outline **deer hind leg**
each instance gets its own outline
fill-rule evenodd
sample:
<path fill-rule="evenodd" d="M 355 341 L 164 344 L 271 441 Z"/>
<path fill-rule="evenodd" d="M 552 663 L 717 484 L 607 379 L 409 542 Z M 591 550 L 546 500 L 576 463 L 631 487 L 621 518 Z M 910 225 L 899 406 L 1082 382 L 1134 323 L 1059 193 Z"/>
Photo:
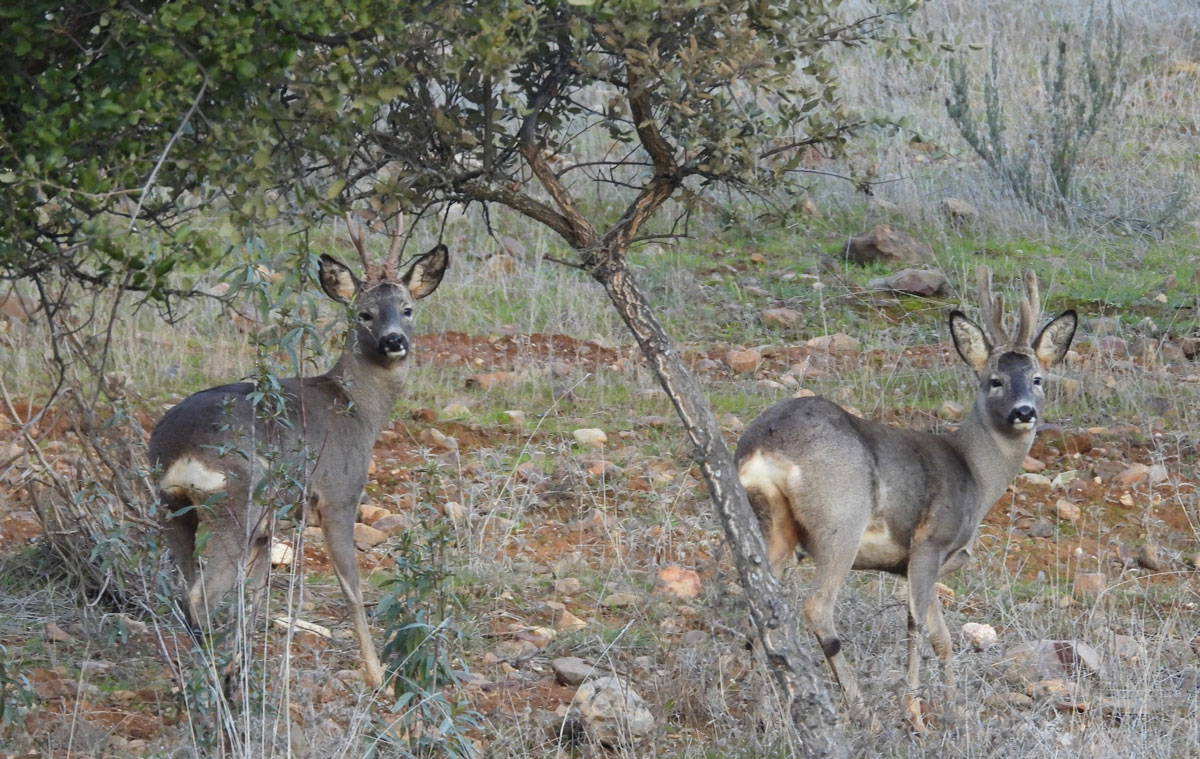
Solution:
<path fill-rule="evenodd" d="M 343 512 L 326 512 L 321 515 L 321 526 L 325 537 L 328 554 L 346 599 L 360 649 L 360 654 L 366 673 L 365 681 L 369 687 L 377 687 L 383 684 L 383 670 L 373 643 L 365 611 L 354 547 L 353 528 L 355 509 L 354 504 Z"/>
<path fill-rule="evenodd" d="M 768 552 L 768 559 L 777 577 L 782 577 L 782 573 L 800 541 L 799 531 L 786 495 L 780 487 L 780 481 L 786 483 L 788 472 L 794 465 L 773 460 L 756 451 L 739 466 L 739 478 L 746 490 L 748 498 L 758 520 Z"/>

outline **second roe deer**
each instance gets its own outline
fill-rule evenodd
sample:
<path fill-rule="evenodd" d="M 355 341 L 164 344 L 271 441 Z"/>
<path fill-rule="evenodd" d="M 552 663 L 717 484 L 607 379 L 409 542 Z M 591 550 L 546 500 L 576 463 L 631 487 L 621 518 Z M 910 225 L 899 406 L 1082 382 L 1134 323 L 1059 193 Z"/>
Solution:
<path fill-rule="evenodd" d="M 991 293 L 991 272 L 981 268 L 977 276 L 984 330 L 957 309 L 948 317 L 954 346 L 978 378 L 972 412 L 956 431 L 940 434 L 896 428 L 855 417 L 831 401 L 818 397 L 788 399 L 769 408 L 748 426 L 738 444 L 735 456 L 741 481 L 758 516 L 766 540 L 769 560 L 778 576 L 798 545 L 814 560 L 815 578 L 803 612 L 852 708 L 860 707 L 860 692 L 834 626 L 833 605 L 850 569 L 880 570 L 908 577 L 908 657 L 905 705 L 914 726 L 923 730 L 919 701 L 918 647 L 926 623 L 949 690 L 953 688 L 951 639 L 934 588 L 936 578 L 960 567 L 968 558 L 975 534 L 984 516 L 1009 485 L 1031 447 L 1044 400 L 1045 372 L 1066 355 L 1078 324 L 1075 311 L 1066 310 L 1035 334 L 1040 309 L 1036 276 L 1025 274 L 1026 297 L 1019 304 L 1017 331 L 1010 337 L 1003 324 L 1003 297 Z"/>

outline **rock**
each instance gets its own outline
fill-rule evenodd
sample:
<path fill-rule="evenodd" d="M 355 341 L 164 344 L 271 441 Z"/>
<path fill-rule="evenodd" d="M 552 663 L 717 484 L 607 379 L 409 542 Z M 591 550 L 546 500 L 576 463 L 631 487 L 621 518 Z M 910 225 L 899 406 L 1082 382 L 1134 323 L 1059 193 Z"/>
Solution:
<path fill-rule="evenodd" d="M 359 521 L 366 524 L 371 524 L 390 514 L 388 510 L 373 504 L 362 504 L 359 509 Z"/>
<path fill-rule="evenodd" d="M 609 608 L 621 608 L 635 604 L 639 601 L 640 597 L 636 594 L 625 592 L 619 592 L 608 595 L 603 601 L 604 605 Z"/>
<path fill-rule="evenodd" d="M 433 427 L 429 427 L 422 430 L 418 435 L 418 441 L 436 451 L 449 452 L 458 450 L 458 444 L 455 438 L 447 436 L 439 430 Z"/>
<path fill-rule="evenodd" d="M 701 586 L 700 578 L 697 572 L 676 566 L 668 566 L 661 570 L 657 576 L 660 591 L 681 598 L 694 598 L 700 594 Z"/>
<path fill-rule="evenodd" d="M 733 432 L 740 432 L 745 429 L 745 424 L 735 415 L 731 413 L 727 413 L 718 419 L 718 423 L 721 428 Z"/>
<path fill-rule="evenodd" d="M 949 282 L 945 275 L 935 271 L 911 269 L 906 269 L 887 276 L 870 280 L 865 287 L 871 290 L 884 290 L 904 294 L 910 294 L 927 297 L 946 293 Z"/>
<path fill-rule="evenodd" d="M 370 526 L 357 522 L 354 526 L 354 542 L 369 547 L 374 547 L 386 541 L 389 537 L 387 533 Z"/>
<path fill-rule="evenodd" d="M 518 410 L 506 410 L 502 412 L 504 420 L 511 424 L 517 425 L 519 426 L 524 424 L 526 419 L 526 415 L 524 411 Z"/>
<path fill-rule="evenodd" d="M 827 351 L 831 353 L 846 353 L 858 351 L 861 343 L 855 338 L 844 333 L 835 333 L 833 334 L 812 338 L 806 341 L 806 346 L 814 349 Z"/>
<path fill-rule="evenodd" d="M 589 680 L 579 687 L 572 702 L 573 707 L 577 710 L 588 733 L 593 739 L 604 745 L 614 746 L 629 743 L 651 732 L 655 726 L 655 720 L 641 696 L 621 678 L 607 676 Z"/>
<path fill-rule="evenodd" d="M 573 431 L 573 436 L 580 445 L 585 447 L 597 449 L 601 448 L 606 444 L 607 440 L 606 434 L 603 430 L 595 428 L 581 428 Z"/>
<path fill-rule="evenodd" d="M 43 629 L 44 636 L 47 641 L 54 643 L 72 643 L 75 639 L 55 623 L 51 621 L 44 624 Z"/>
<path fill-rule="evenodd" d="M 556 631 L 563 632 L 573 632 L 585 628 L 587 624 L 586 620 L 581 619 L 565 608 L 560 610 L 556 610 L 553 616 L 553 626 Z"/>
<path fill-rule="evenodd" d="M 457 524 L 463 522 L 466 517 L 466 511 L 464 506 L 458 502 L 448 501 L 442 505 L 442 513 L 451 520 L 452 523 Z"/>
<path fill-rule="evenodd" d="M 553 585 L 553 589 L 556 594 L 563 595 L 576 595 L 582 591 L 582 583 L 577 578 L 571 577 L 565 577 L 555 581 Z"/>
<path fill-rule="evenodd" d="M 1081 509 L 1075 504 L 1065 499 L 1060 498 L 1055 502 L 1054 507 L 1055 512 L 1059 519 L 1073 523 L 1079 520 L 1081 516 Z"/>
<path fill-rule="evenodd" d="M 1163 483 L 1168 479 L 1169 473 L 1165 466 L 1159 464 L 1155 464 L 1150 466 L 1147 472 L 1147 480 L 1150 485 L 1157 485 Z"/>
<path fill-rule="evenodd" d="M 795 310 L 787 308 L 773 308 L 764 310 L 761 314 L 762 321 L 768 326 L 787 328 L 792 327 L 799 323 L 802 317 L 801 313 Z"/>
<path fill-rule="evenodd" d="M 1149 663 L 1147 651 L 1144 645 L 1134 637 L 1128 635 L 1116 634 L 1113 639 L 1113 651 L 1119 660 L 1134 665 Z"/>
<path fill-rule="evenodd" d="M 275 541 L 271 543 L 270 554 L 270 560 L 271 566 L 291 566 L 295 553 L 291 545 L 283 542 Z"/>
<path fill-rule="evenodd" d="M 1119 356 L 1127 355 L 1129 351 L 1129 343 L 1125 339 L 1111 335 L 1100 338 L 1095 344 L 1097 349 L 1102 352 Z"/>
<path fill-rule="evenodd" d="M 389 536 L 393 536 L 413 527 L 412 521 L 407 515 L 399 514 L 389 514 L 369 524 L 372 528 L 385 533 Z"/>
<path fill-rule="evenodd" d="M 965 639 L 969 642 L 971 646 L 977 650 L 984 650 L 995 644 L 998 640 L 998 636 L 995 629 L 990 625 L 971 622 L 963 624 L 961 629 Z"/>
<path fill-rule="evenodd" d="M 1043 640 L 1019 644 L 1007 650 L 1001 663 L 1009 676 L 1022 683 L 1065 677 L 1074 677 L 1081 674 L 1099 674 L 1101 667 L 1101 659 L 1099 653 L 1089 645 L 1079 640 Z"/>
<path fill-rule="evenodd" d="M 783 384 L 777 381 L 769 379 L 760 379 L 755 384 L 756 388 L 765 392 L 773 392 L 785 390 L 786 388 Z"/>
<path fill-rule="evenodd" d="M 589 678 L 598 674 L 603 675 L 607 674 L 605 670 L 600 669 L 578 657 L 558 657 L 551 661 L 551 667 L 558 682 L 563 685 L 572 686 L 578 686 L 582 684 Z"/>
<path fill-rule="evenodd" d="M 710 636 L 704 630 L 689 630 L 684 635 L 682 641 L 683 645 L 689 647 L 694 647 L 707 641 Z"/>
<path fill-rule="evenodd" d="M 941 206 L 943 212 L 950 222 L 958 224 L 975 220 L 978 216 L 978 210 L 970 203 L 961 199 L 952 197 L 946 197 L 942 199 Z"/>
<path fill-rule="evenodd" d="M 726 362 L 731 369 L 736 372 L 745 374 L 754 372 L 762 362 L 762 355 L 758 350 L 752 349 L 744 350 L 731 350 L 726 356 Z"/>
<path fill-rule="evenodd" d="M 1164 562 L 1161 556 L 1160 550 L 1157 544 L 1151 541 L 1146 541 L 1138 550 L 1136 557 L 1136 561 L 1141 567 L 1154 572 L 1158 572 L 1164 570 Z"/>
<path fill-rule="evenodd" d="M 1119 318 L 1114 317 L 1094 317 L 1085 320 L 1087 331 L 1093 335 L 1098 336 L 1102 336 L 1111 334 L 1119 330 L 1120 326 Z"/>
<path fill-rule="evenodd" d="M 1103 573 L 1078 573 L 1075 578 L 1075 591 L 1078 595 L 1085 596 L 1097 596 L 1102 593 L 1106 586 L 1106 579 Z"/>
<path fill-rule="evenodd" d="M 469 406 L 461 402 L 456 401 L 448 404 L 442 409 L 442 416 L 455 418 L 468 416 L 470 412 Z"/>
<path fill-rule="evenodd" d="M 1032 523 L 1028 529 L 1028 533 L 1031 537 L 1038 538 L 1050 538 L 1054 533 L 1054 527 L 1050 522 L 1044 519 L 1037 519 Z"/>
<path fill-rule="evenodd" d="M 932 250 L 927 244 L 919 242 L 907 234 L 882 223 L 869 232 L 853 237 L 848 241 L 843 251 L 845 258 L 852 263 L 862 265 L 882 261 L 915 264 L 932 264 L 937 262 Z"/>
<path fill-rule="evenodd" d="M 1052 483 L 1050 478 L 1042 474 L 1030 472 L 1019 474 L 1017 479 L 1024 484 L 1038 486 L 1051 487 Z"/>
<path fill-rule="evenodd" d="M 1027 472 L 1038 472 L 1043 471 L 1046 467 L 1045 463 L 1037 459 L 1027 455 L 1022 462 L 1022 469 Z"/>
<path fill-rule="evenodd" d="M 1131 466 L 1125 469 L 1118 474 L 1115 479 L 1116 483 L 1120 485 L 1127 486 L 1137 484 L 1147 479 L 1149 474 L 1149 467 L 1139 463 Z"/>

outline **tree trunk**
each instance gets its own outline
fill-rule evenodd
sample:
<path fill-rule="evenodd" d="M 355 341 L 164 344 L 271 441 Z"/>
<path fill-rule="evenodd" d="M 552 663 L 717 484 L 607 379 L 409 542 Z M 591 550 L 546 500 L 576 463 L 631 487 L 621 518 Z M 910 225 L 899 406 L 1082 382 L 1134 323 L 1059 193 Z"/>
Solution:
<path fill-rule="evenodd" d="M 599 250 L 588 271 L 601 283 L 656 372 L 663 387 L 675 407 L 696 449 L 694 453 L 706 480 L 714 504 L 729 541 L 752 616 L 777 683 L 788 700 L 795 736 L 805 756 L 811 757 L 848 757 L 848 747 L 816 660 L 802 653 L 796 639 L 800 627 L 766 558 L 766 548 L 755 515 L 738 478 L 732 454 L 725 443 L 705 397 L 636 284 L 619 251 Z"/>

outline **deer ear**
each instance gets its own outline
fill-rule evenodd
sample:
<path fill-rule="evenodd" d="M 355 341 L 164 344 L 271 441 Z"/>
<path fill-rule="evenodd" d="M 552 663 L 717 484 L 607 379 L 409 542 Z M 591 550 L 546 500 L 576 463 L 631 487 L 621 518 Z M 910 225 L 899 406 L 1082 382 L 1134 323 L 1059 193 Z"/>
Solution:
<path fill-rule="evenodd" d="M 416 259 L 409 269 L 401 278 L 401 282 L 408 290 L 414 301 L 423 298 L 433 293 L 441 282 L 449 262 L 448 250 L 445 245 L 440 244 Z"/>
<path fill-rule="evenodd" d="M 360 288 L 360 282 L 353 274 L 349 268 L 331 256 L 322 253 L 319 262 L 319 281 L 325 293 L 332 299 L 345 305 L 350 305 Z"/>
<path fill-rule="evenodd" d="M 983 330 L 960 311 L 955 310 L 950 313 L 950 325 L 953 342 L 956 349 L 961 358 L 978 373 L 986 367 L 992 348 Z"/>
<path fill-rule="evenodd" d="M 1043 369 L 1047 369 L 1062 360 L 1069 349 L 1077 327 L 1078 318 L 1074 309 L 1065 311 L 1044 327 L 1032 343 L 1032 347 L 1037 358 Z"/>

